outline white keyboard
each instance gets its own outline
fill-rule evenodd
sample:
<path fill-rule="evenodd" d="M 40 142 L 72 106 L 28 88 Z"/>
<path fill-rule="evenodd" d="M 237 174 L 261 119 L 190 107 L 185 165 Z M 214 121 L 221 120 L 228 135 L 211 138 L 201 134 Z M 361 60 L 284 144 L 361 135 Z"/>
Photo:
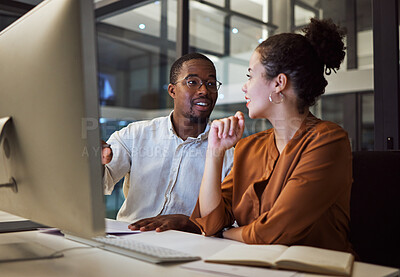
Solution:
<path fill-rule="evenodd" d="M 98 247 L 112 252 L 114 252 L 145 261 L 153 263 L 177 262 L 186 261 L 192 261 L 201 259 L 200 257 L 191 255 L 183 252 L 154 245 L 149 244 L 127 239 L 122 237 L 99 237 L 93 239 L 101 244 L 96 246 Z"/>

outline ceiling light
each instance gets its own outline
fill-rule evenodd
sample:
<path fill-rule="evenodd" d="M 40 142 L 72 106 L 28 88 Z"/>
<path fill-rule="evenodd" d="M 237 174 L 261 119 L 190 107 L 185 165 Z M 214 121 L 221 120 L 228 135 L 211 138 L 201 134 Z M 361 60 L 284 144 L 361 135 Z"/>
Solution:
<path fill-rule="evenodd" d="M 139 29 L 143 30 L 147 27 L 146 26 L 145 24 L 139 24 Z"/>
<path fill-rule="evenodd" d="M 232 33 L 236 34 L 240 31 L 236 28 L 233 28 L 232 31 Z"/>

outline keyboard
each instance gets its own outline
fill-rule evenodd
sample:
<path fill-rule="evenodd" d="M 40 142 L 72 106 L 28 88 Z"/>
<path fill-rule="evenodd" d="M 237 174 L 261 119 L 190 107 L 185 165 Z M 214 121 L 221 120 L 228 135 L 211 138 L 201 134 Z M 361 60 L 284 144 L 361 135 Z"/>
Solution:
<path fill-rule="evenodd" d="M 178 262 L 188 261 L 192 261 L 201 259 L 200 257 L 191 255 L 183 252 L 171 249 L 127 239 L 122 237 L 99 237 L 92 239 L 100 244 L 96 245 L 99 248 L 131 257 L 148 262 L 155 263 Z"/>

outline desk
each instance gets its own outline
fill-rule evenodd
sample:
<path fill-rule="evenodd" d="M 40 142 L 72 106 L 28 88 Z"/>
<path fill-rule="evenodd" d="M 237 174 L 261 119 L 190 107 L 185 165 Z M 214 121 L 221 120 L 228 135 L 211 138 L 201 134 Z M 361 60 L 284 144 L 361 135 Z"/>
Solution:
<path fill-rule="evenodd" d="M 6 233 L 0 234 L 0 243 L 7 243 L 33 241 L 40 243 L 55 250 L 59 250 L 77 247 L 76 249 L 71 249 L 64 252 L 64 257 L 55 259 L 15 262 L 0 264 L 0 276 L 15 277 L 28 276 L 32 277 L 37 276 L 66 276 L 70 277 L 81 276 L 89 277 L 94 276 L 98 277 L 109 276 L 168 276 L 187 277 L 222 276 L 217 274 L 213 274 L 190 270 L 182 268 L 180 263 L 176 264 L 158 265 L 144 262 L 96 248 L 94 248 L 66 239 L 62 236 L 52 235 L 36 231 L 30 231 L 26 232 Z M 129 235 L 129 239 L 137 240 L 170 248 L 201 256 L 203 259 L 220 250 L 230 244 L 238 242 L 218 238 L 206 237 L 199 235 L 175 231 L 169 231 L 158 233 L 152 231 L 138 234 Z M 400 276 L 399 270 L 392 268 L 356 262 L 354 266 L 353 277 L 361 277 L 396 276 Z M 307 274 L 298 274 L 298 276 L 310 277 L 319 275 Z M 0 221 L 4 221 L 4 214 L 0 211 Z"/>

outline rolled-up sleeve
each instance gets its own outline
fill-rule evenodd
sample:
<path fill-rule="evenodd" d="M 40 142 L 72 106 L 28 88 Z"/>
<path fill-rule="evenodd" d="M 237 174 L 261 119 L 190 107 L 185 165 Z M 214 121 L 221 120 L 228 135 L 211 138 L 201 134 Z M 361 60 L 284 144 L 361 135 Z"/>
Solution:
<path fill-rule="evenodd" d="M 113 157 L 110 163 L 105 165 L 103 178 L 104 194 L 110 195 L 112 192 L 116 183 L 126 175 L 130 171 L 131 163 L 131 146 L 126 144 L 126 142 L 131 142 L 132 140 L 127 133 L 127 129 L 123 129 L 120 131 L 118 131 L 112 134 L 107 143 L 111 145 L 111 148 L 113 152 Z M 124 136 L 129 138 L 122 139 Z"/>

